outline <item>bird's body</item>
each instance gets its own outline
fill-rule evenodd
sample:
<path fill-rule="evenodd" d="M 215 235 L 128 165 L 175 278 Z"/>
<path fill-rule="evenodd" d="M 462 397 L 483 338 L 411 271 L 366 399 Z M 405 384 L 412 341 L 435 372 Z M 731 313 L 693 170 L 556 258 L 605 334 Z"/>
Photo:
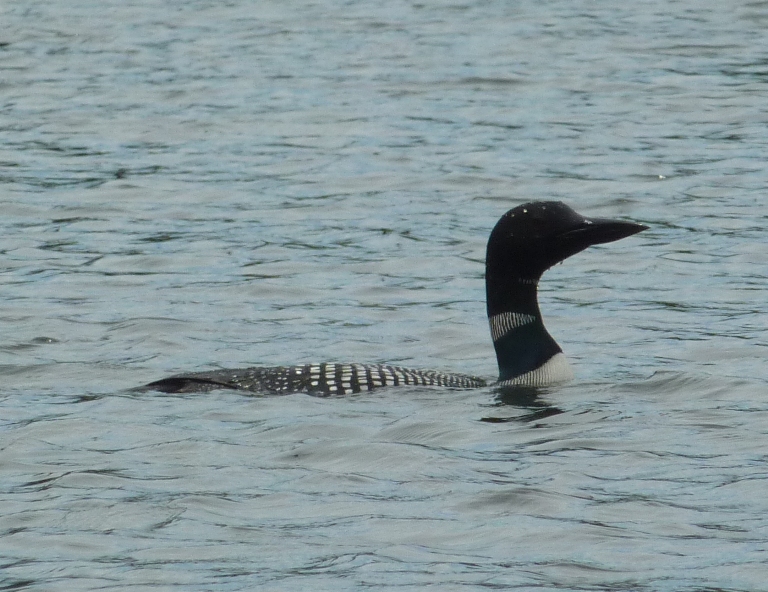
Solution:
<path fill-rule="evenodd" d="M 553 265 L 591 245 L 615 241 L 646 229 L 644 225 L 624 221 L 583 217 L 562 202 L 535 202 L 516 207 L 506 213 L 495 226 L 489 238 L 486 257 L 486 297 L 488 317 L 499 369 L 498 385 L 542 386 L 572 379 L 572 371 L 560 347 L 549 334 L 544 326 L 537 300 L 537 287 L 541 275 Z M 387 386 L 413 385 L 460 388 L 475 388 L 487 385 L 485 380 L 471 376 L 377 364 L 337 364 L 324 363 L 281 367 L 258 367 L 235 370 L 221 370 L 177 375 L 148 384 L 146 388 L 167 392 L 199 392 L 222 388 L 280 394 L 303 392 L 320 396 L 328 396 L 359 392 Z"/>
<path fill-rule="evenodd" d="M 363 392 L 386 386 L 399 386 L 403 385 L 460 388 L 475 388 L 486 386 L 486 381 L 480 378 L 458 374 L 449 374 L 428 370 L 418 370 L 382 364 L 355 364 L 322 363 L 282 367 L 257 367 L 238 370 L 222 370 L 174 376 L 147 386 L 166 392 L 197 392 L 225 388 L 278 394 L 303 393 L 325 396 L 332 396 Z"/>

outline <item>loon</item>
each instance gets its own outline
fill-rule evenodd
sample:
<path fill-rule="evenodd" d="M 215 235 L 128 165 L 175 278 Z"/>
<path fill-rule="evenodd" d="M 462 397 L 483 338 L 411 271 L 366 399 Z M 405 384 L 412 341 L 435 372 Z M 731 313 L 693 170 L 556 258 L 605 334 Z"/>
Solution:
<path fill-rule="evenodd" d="M 570 380 L 574 375 L 560 347 L 544 327 L 537 299 L 537 289 L 540 278 L 547 269 L 592 245 L 616 241 L 647 229 L 646 225 L 620 220 L 584 217 L 562 202 L 530 202 L 511 209 L 502 216 L 491 232 L 486 253 L 486 294 L 487 314 L 499 369 L 498 386 L 539 387 Z M 241 369 L 227 369 L 176 375 L 147 384 L 143 388 L 169 393 L 207 392 L 216 389 L 230 389 L 273 394 L 305 393 L 317 396 L 331 396 L 366 391 L 385 386 L 412 385 L 464 388 L 476 388 L 489 385 L 484 379 L 468 375 L 413 369 L 383 364 L 351 364 L 322 363 L 280 367 L 256 367 Z"/>

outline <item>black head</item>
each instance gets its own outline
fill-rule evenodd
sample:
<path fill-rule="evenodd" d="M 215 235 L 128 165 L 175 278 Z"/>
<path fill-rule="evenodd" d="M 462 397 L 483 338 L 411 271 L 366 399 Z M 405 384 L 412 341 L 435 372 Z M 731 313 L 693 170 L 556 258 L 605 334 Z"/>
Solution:
<path fill-rule="evenodd" d="M 649 228 L 644 225 L 626 221 L 584 217 L 562 202 L 532 202 L 513 208 L 503 215 L 494 228 L 488 242 L 486 262 L 486 281 L 488 289 L 489 313 L 494 308 L 493 301 L 509 298 L 509 291 L 514 284 L 535 284 L 547 269 L 592 245 L 616 241 Z"/>

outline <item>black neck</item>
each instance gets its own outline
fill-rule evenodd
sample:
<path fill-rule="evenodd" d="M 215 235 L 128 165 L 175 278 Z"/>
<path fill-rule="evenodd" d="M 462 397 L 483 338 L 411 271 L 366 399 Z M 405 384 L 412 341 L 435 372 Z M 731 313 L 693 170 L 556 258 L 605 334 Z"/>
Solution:
<path fill-rule="evenodd" d="M 538 278 L 533 279 L 498 277 L 492 277 L 487 269 L 486 283 L 487 299 L 487 309 L 489 320 L 503 318 L 504 313 L 512 313 L 511 319 L 520 321 L 503 323 L 509 325 L 518 325 L 494 337 L 494 344 L 499 370 L 499 381 L 508 380 L 524 374 L 542 366 L 554 355 L 562 351 L 560 347 L 545 329 L 537 301 L 537 290 Z"/>
<path fill-rule="evenodd" d="M 487 269 L 486 274 L 486 300 L 488 317 L 504 312 L 515 312 L 533 315 L 539 317 L 541 316 L 537 299 L 537 290 L 539 278 L 514 278 L 500 277 Z"/>

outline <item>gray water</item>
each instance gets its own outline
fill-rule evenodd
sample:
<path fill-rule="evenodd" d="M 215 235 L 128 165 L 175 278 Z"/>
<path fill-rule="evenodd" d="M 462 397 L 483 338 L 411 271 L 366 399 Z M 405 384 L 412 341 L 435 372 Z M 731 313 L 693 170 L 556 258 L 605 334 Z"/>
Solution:
<path fill-rule="evenodd" d="M 682 1 L 366 2 L 4 1 L 0 7 L 0 581 L 2 590 L 647 590 L 768 590 L 768 383 L 767 358 L 768 3 Z M 460 391 L 405 388 L 335 399 L 254 396 L 225 391 L 179 396 L 129 392 L 132 387 L 180 371 L 317 361 L 386 362 L 495 377 L 495 361 L 484 314 L 483 259 L 488 231 L 507 208 L 536 199 L 562 199 L 584 214 L 626 218 L 652 226 L 646 233 L 584 252 L 545 274 L 540 297 L 547 325 L 571 360 L 578 378 L 533 398 L 502 399 L 491 389 Z"/>

